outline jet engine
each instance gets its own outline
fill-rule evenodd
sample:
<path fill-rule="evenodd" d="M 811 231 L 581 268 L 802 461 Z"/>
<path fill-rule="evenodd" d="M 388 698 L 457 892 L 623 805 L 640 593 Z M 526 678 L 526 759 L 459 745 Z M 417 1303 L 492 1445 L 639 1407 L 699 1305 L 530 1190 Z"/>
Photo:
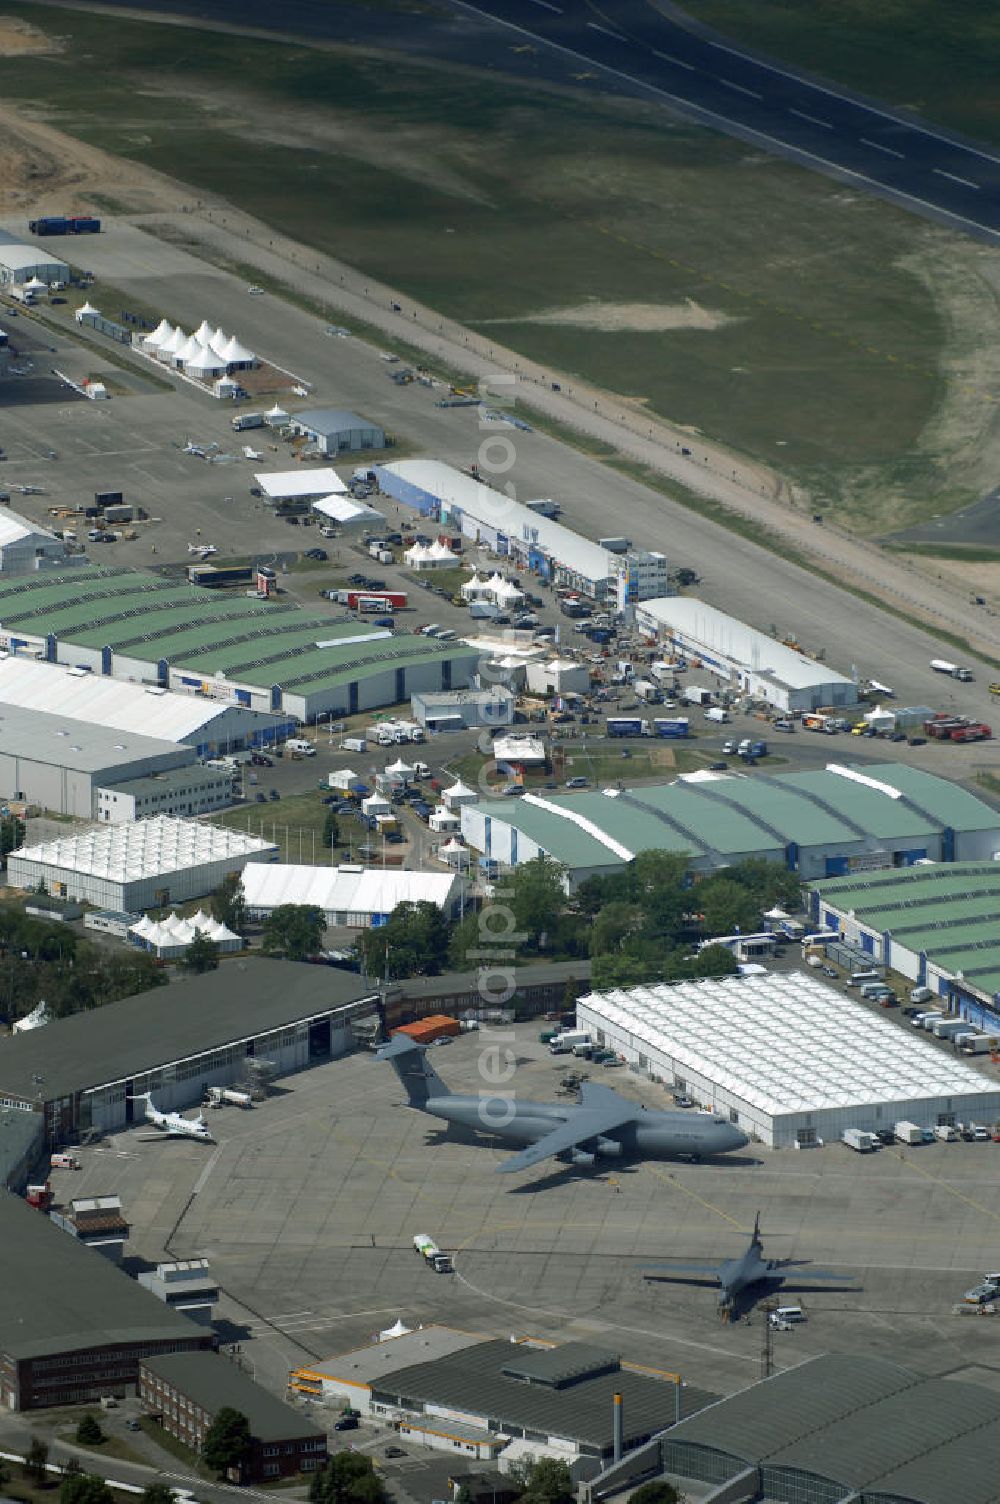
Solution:
<path fill-rule="evenodd" d="M 573 1149 L 570 1156 L 571 1163 L 579 1167 L 583 1167 L 590 1168 L 594 1166 L 596 1161 L 596 1155 L 580 1149 Z"/>
<path fill-rule="evenodd" d="M 603 1158 L 610 1158 L 621 1157 L 623 1149 L 620 1141 L 602 1136 L 597 1138 L 596 1145 L 597 1154 Z"/>

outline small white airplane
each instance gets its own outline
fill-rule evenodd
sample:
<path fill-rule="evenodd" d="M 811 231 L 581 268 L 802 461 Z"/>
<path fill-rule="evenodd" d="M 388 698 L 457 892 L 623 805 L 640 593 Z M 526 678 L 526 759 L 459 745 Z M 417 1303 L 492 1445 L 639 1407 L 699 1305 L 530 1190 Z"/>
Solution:
<path fill-rule="evenodd" d="M 183 453 L 197 457 L 207 459 L 216 451 L 220 448 L 219 444 L 216 442 L 205 444 L 200 444 L 187 440 L 183 447 Z"/>
<path fill-rule="evenodd" d="M 199 557 L 205 559 L 217 554 L 219 551 L 217 546 L 210 544 L 206 544 L 188 543 L 188 553 Z"/>
<path fill-rule="evenodd" d="M 21 483 L 22 484 L 11 483 L 10 489 L 26 496 L 31 495 L 42 495 L 46 494 L 45 490 L 41 486 Z"/>
<path fill-rule="evenodd" d="M 159 1131 L 169 1137 L 188 1137 L 207 1142 L 215 1142 L 202 1115 L 190 1120 L 175 1112 L 164 1113 L 156 1109 L 150 1093 L 140 1095 L 135 1099 L 145 1102 L 145 1118 Z"/>

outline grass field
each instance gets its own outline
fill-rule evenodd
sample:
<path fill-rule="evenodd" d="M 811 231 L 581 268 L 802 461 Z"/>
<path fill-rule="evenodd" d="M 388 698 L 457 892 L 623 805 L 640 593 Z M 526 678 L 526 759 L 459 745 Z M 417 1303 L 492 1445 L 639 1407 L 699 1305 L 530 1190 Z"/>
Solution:
<path fill-rule="evenodd" d="M 589 379 L 790 473 L 864 531 L 879 533 L 917 522 L 980 495 L 1000 447 L 991 360 L 1000 346 L 999 255 L 721 137 L 676 122 L 657 107 L 541 89 L 385 58 L 330 52 L 60 10 L 51 27 L 68 40 L 63 54 L 0 60 L 0 91 L 75 136 L 215 193 L 537 360 Z M 46 22 L 46 8 L 0 2 L 0 13 Z M 702 327 L 662 327 L 665 309 L 687 324 L 694 309 Z M 586 315 L 554 324 L 538 317 L 568 307 Z M 128 78 L 136 106 L 122 106 L 121 78 Z M 100 72 L 79 65 L 82 54 L 102 57 Z M 592 328 L 587 313 L 597 309 L 612 327 Z"/>
<path fill-rule="evenodd" d="M 865 0 L 750 0 L 686 0 L 685 9 L 693 17 L 756 49 L 896 106 L 908 108 L 961 132 L 1000 144 L 1000 9 L 984 0 L 886 0 L 884 4 Z"/>

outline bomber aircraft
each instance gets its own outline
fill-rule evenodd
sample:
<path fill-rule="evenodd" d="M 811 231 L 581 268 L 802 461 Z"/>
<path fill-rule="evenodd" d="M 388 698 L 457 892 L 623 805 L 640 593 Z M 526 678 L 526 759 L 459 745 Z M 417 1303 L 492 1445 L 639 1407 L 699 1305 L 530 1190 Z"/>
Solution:
<path fill-rule="evenodd" d="M 713 1265 L 707 1260 L 691 1263 L 675 1262 L 645 1266 L 642 1272 L 645 1279 L 671 1282 L 716 1284 L 718 1288 L 718 1305 L 721 1313 L 728 1317 L 735 1313 L 740 1295 L 758 1285 L 799 1289 L 807 1289 L 816 1284 L 853 1284 L 853 1277 L 810 1267 L 807 1262 L 788 1259 L 768 1259 L 764 1257 L 759 1224 L 761 1215 L 758 1211 L 750 1244 L 741 1256 Z"/>
<path fill-rule="evenodd" d="M 445 1120 L 516 1144 L 529 1145 L 496 1167 L 503 1173 L 520 1172 L 554 1156 L 580 1167 L 592 1167 L 600 1160 L 630 1158 L 667 1158 L 706 1159 L 746 1147 L 747 1135 L 720 1115 L 649 1110 L 623 1097 L 611 1088 L 586 1082 L 581 1085 L 578 1104 L 550 1103 L 493 1094 L 457 1094 L 445 1086 L 427 1057 L 426 1047 L 400 1033 L 378 1051 L 378 1058 L 390 1060 L 406 1091 L 410 1106 Z"/>

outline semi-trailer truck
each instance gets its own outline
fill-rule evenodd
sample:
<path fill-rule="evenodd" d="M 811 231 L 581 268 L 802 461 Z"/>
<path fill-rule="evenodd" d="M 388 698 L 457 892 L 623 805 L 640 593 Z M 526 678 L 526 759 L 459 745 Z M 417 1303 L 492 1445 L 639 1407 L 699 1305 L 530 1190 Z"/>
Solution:
<path fill-rule="evenodd" d="M 842 1139 L 843 1143 L 857 1152 L 862 1153 L 874 1152 L 878 1147 L 880 1141 L 874 1133 L 854 1128 L 848 1128 L 843 1132 Z"/>
<path fill-rule="evenodd" d="M 964 682 L 972 682 L 973 676 L 969 669 L 955 664 L 946 660 L 932 659 L 929 666 L 935 671 Z"/>
<path fill-rule="evenodd" d="M 45 216 L 28 222 L 29 232 L 40 236 L 92 233 L 100 233 L 101 221 L 93 216 Z"/>
<path fill-rule="evenodd" d="M 895 1123 L 894 1128 L 895 1138 L 901 1143 L 909 1145 L 920 1144 L 924 1142 L 924 1131 L 922 1127 L 906 1120 Z"/>
<path fill-rule="evenodd" d="M 425 1234 L 418 1234 L 413 1237 L 413 1248 L 435 1272 L 453 1272 L 453 1264 L 451 1259 L 447 1254 L 443 1253 L 433 1239 Z"/>

